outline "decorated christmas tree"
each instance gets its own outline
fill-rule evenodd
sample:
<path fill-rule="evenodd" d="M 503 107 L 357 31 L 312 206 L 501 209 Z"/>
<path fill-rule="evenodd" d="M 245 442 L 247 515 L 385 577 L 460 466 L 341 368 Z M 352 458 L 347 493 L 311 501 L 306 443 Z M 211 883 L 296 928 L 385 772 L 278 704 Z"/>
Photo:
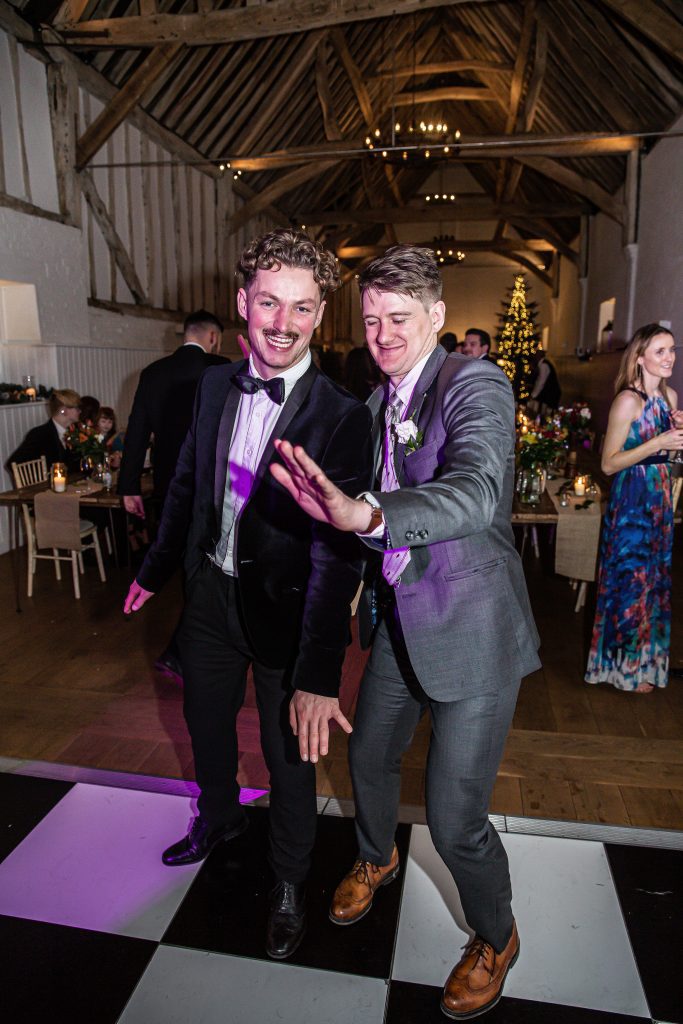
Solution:
<path fill-rule="evenodd" d="M 532 357 L 538 346 L 539 334 L 535 321 L 537 306 L 535 302 L 527 303 L 527 285 L 524 275 L 520 274 L 515 276 L 513 287 L 509 291 L 509 301 L 503 300 L 504 312 L 497 315 L 501 321 L 496 339 L 498 344 L 498 362 L 512 383 L 515 396 L 518 401 L 525 401 L 529 395 L 529 384 L 533 367 Z"/>

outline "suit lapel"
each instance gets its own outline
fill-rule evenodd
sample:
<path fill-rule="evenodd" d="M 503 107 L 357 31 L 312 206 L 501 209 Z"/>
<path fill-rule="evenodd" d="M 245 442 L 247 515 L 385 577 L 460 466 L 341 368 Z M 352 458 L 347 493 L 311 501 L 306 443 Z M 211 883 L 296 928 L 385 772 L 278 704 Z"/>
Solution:
<path fill-rule="evenodd" d="M 225 400 L 220 420 L 216 443 L 214 489 L 214 504 L 218 521 L 220 524 L 225 493 L 229 449 L 241 394 L 237 387 L 230 384 Z M 234 372 L 244 372 L 246 361 L 239 364 L 234 364 Z"/>
<path fill-rule="evenodd" d="M 384 384 L 375 390 L 366 403 L 372 415 L 371 439 L 373 455 L 374 476 L 376 482 L 380 480 L 382 467 L 384 434 L 386 409 L 387 405 L 386 398 L 386 389 Z"/>
<path fill-rule="evenodd" d="M 424 411 L 423 423 L 427 421 L 428 414 L 431 410 L 431 400 L 426 403 L 429 392 L 447 356 L 446 350 L 438 343 L 435 349 L 427 361 L 413 391 L 406 419 L 411 419 L 418 427 Z M 404 464 L 406 456 L 405 444 L 396 444 L 394 450 L 395 470 L 400 486 L 404 485 Z"/>

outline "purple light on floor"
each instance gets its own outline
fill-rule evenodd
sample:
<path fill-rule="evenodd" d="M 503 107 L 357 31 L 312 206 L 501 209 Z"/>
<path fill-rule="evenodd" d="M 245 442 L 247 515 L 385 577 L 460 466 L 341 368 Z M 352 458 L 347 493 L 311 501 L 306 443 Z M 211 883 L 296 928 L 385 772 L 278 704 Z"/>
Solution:
<path fill-rule="evenodd" d="M 269 790 L 259 789 L 241 788 L 240 793 L 240 803 L 244 804 L 252 802 L 267 794 Z"/>

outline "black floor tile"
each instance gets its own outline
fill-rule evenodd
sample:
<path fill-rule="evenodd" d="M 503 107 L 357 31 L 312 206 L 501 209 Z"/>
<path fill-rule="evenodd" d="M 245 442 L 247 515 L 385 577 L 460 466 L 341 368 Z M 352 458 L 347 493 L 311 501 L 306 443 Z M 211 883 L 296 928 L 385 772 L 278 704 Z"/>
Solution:
<path fill-rule="evenodd" d="M 683 997 L 678 987 L 677 968 L 683 949 L 683 851 L 604 844 L 645 994 L 653 1019 L 671 1024 L 683 1024 Z"/>
<path fill-rule="evenodd" d="M 267 810 L 248 809 L 251 827 L 241 837 L 215 848 L 205 863 L 162 939 L 163 943 L 267 960 L 264 947 L 270 879 L 266 862 Z M 378 892 L 371 912 L 356 925 L 344 927 L 333 925 L 328 918 L 329 905 L 336 885 L 352 866 L 357 852 L 356 838 L 352 820 L 323 815 L 318 820 L 318 834 L 312 869 L 307 888 L 308 928 L 301 946 L 287 962 L 304 966 L 372 977 L 389 978 L 399 913 L 403 874 L 395 882 Z M 402 864 L 406 864 L 410 826 L 400 825 L 397 834 L 397 844 Z"/>
<path fill-rule="evenodd" d="M 157 947 L 157 943 L 141 939 L 117 936 L 40 922 L 0 916 L 0 988 L 3 1020 L 16 1024 L 36 1024 L 43 1021 L 74 1024 L 115 1024 Z"/>
<path fill-rule="evenodd" d="M 649 1019 L 574 1007 L 503 997 L 498 1004 L 481 1018 L 487 1024 L 646 1024 L 650 1024 Z M 448 1019 L 440 1010 L 441 989 L 429 986 L 393 981 L 390 985 L 385 1024 L 443 1024 Z"/>
<path fill-rule="evenodd" d="M 7 857 L 72 787 L 73 783 L 2 772 L 0 776 L 0 861 Z"/>

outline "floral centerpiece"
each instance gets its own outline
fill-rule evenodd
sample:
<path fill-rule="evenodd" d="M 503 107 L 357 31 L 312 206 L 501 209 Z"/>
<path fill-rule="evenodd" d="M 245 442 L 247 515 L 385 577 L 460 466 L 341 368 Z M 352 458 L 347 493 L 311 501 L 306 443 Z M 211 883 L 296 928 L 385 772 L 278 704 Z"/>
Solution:
<path fill-rule="evenodd" d="M 581 444 L 585 447 L 590 447 L 592 442 L 592 434 L 590 430 L 591 410 L 585 403 L 575 402 L 572 406 L 559 408 L 555 419 L 559 427 L 566 431 L 572 444 Z"/>
<path fill-rule="evenodd" d="M 104 461 L 105 451 L 104 434 L 96 432 L 92 426 L 80 422 L 71 424 L 67 429 L 64 437 L 66 448 L 78 454 L 81 459 L 90 458 L 95 462 Z"/>
<path fill-rule="evenodd" d="M 548 467 L 562 454 L 563 448 L 562 440 L 558 438 L 554 432 L 543 428 L 527 432 L 520 435 L 518 449 L 518 462 L 520 467 L 528 469 L 537 466 Z"/>

